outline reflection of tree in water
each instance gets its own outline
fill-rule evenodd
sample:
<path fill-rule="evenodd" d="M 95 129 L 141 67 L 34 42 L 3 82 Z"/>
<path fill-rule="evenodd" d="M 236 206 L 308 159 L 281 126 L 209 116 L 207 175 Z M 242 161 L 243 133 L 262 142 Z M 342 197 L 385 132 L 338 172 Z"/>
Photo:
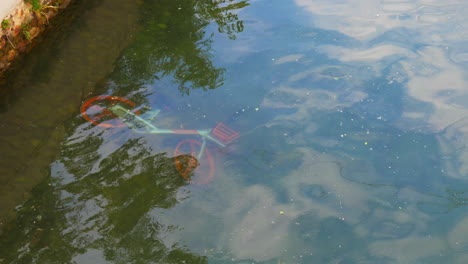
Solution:
<path fill-rule="evenodd" d="M 85 140 L 75 143 L 66 143 L 62 149 L 61 158 L 53 166 L 53 177 L 36 188 L 31 198 L 19 208 L 18 219 L 5 228 L 0 240 L 0 262 L 11 263 L 68 263 L 89 251 L 100 251 L 106 261 L 118 263 L 207 263 L 206 258 L 192 253 L 178 245 L 167 246 L 160 238 L 178 226 L 163 226 L 148 214 L 154 208 L 171 208 L 178 202 L 177 189 L 187 183 L 175 168 L 173 158 L 166 157 L 165 153 L 153 154 L 142 140 L 129 140 L 118 149 L 104 158 L 101 152 L 104 140 L 100 136 L 90 134 Z M 218 31 L 227 34 L 232 40 L 244 27 L 233 10 L 247 6 L 246 1 L 236 0 L 154 0 L 142 2 L 142 28 L 135 38 L 134 44 L 128 48 L 118 62 L 111 79 L 116 85 L 114 94 L 127 95 L 145 83 L 165 77 L 171 77 L 182 93 L 188 94 L 191 88 L 214 89 L 222 83 L 224 70 L 214 66 L 210 56 L 212 36 L 206 36 L 205 28 L 214 20 L 218 25 Z M 145 98 L 133 98 L 140 102 Z"/>
<path fill-rule="evenodd" d="M 227 34 L 231 39 L 235 39 L 235 33 L 243 32 L 243 23 L 233 11 L 242 8 L 248 5 L 246 1 L 228 0 L 160 0 L 156 1 L 145 1 L 142 5 L 143 14 L 141 19 L 142 27 L 140 32 L 135 38 L 134 44 L 127 49 L 117 64 L 117 68 L 112 79 L 123 89 L 130 89 L 147 82 L 169 76 L 178 86 L 181 93 L 188 94 L 191 88 L 215 89 L 222 84 L 224 69 L 216 68 L 211 60 L 211 46 L 213 34 L 206 36 L 206 27 L 214 20 L 218 25 L 218 31 Z"/>
<path fill-rule="evenodd" d="M 52 181 L 46 182 L 36 189 L 34 197 L 27 202 L 20 211 L 18 221 L 7 229 L 1 240 L 0 254 L 8 261 L 16 260 L 21 263 L 66 263 L 76 256 L 93 249 L 101 251 L 105 260 L 117 263 L 183 263 L 206 263 L 206 258 L 190 253 L 176 244 L 169 248 L 162 242 L 160 236 L 177 228 L 177 226 L 162 226 L 148 214 L 154 208 L 171 208 L 178 202 L 176 195 L 178 188 L 186 184 L 175 168 L 173 159 L 166 157 L 165 153 L 151 154 L 143 140 L 136 139 L 128 141 L 101 161 L 96 153 L 97 141 L 92 137 L 88 137 L 85 141 L 64 146 L 63 156 L 58 164 L 64 165 L 58 173 L 63 182 L 71 182 L 55 189 L 51 186 Z M 88 160 L 88 167 L 81 164 L 83 160 Z"/>

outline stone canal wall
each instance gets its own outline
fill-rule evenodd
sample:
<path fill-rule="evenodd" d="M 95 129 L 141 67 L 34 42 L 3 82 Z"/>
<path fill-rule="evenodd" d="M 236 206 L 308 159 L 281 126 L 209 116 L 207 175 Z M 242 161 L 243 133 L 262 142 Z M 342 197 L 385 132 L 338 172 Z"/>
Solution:
<path fill-rule="evenodd" d="M 19 58 L 33 47 L 38 41 L 37 37 L 47 29 L 51 19 L 69 4 L 71 0 L 0 0 L 1 33 L 0 40 L 0 76 Z"/>

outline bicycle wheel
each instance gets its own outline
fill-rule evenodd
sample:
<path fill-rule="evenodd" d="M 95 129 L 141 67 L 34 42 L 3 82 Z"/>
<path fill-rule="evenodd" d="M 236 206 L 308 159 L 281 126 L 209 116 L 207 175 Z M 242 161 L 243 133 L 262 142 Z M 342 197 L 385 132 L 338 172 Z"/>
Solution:
<path fill-rule="evenodd" d="M 104 127 L 122 127 L 126 124 L 121 120 L 113 113 L 109 110 L 107 108 L 118 103 L 130 109 L 134 108 L 136 105 L 135 103 L 127 99 L 121 97 L 111 96 L 97 96 L 99 97 L 94 97 L 88 100 L 82 105 L 81 110 L 82 116 L 88 121 L 96 125 Z M 134 111 L 136 115 L 140 114 L 140 110 Z"/>
<path fill-rule="evenodd" d="M 201 142 L 195 140 L 187 139 L 179 142 L 175 149 L 174 154 L 174 158 L 176 167 L 180 174 L 188 181 L 195 184 L 205 184 L 212 180 L 214 173 L 214 160 L 210 152 L 205 148 L 201 157 L 200 160 L 197 160 L 198 153 L 200 153 L 202 144 Z"/>

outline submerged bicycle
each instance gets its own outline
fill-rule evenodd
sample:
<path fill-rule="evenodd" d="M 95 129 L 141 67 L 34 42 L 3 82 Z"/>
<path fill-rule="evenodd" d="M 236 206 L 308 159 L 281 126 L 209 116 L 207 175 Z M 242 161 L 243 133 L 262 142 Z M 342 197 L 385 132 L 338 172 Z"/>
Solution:
<path fill-rule="evenodd" d="M 240 133 L 233 130 L 220 122 L 214 129 L 190 130 L 181 129 L 177 130 L 160 128 L 150 122 L 159 114 L 160 109 L 150 110 L 146 111 L 147 117 L 143 117 L 141 111 L 143 107 L 137 107 L 135 103 L 125 98 L 113 96 L 98 96 L 88 100 L 82 105 L 81 110 L 82 116 L 88 121 L 98 126 L 107 127 L 121 127 L 128 126 L 136 132 L 146 134 L 163 134 L 196 135 L 201 137 L 201 142 L 193 139 L 186 139 L 179 142 L 175 148 L 174 155 L 175 165 L 181 176 L 192 183 L 199 184 L 203 184 L 207 183 L 213 178 L 215 171 L 215 166 L 213 157 L 206 146 L 208 140 L 221 147 L 224 147 L 239 137 Z M 199 180 L 191 179 L 196 170 L 206 175 L 196 178 Z"/>

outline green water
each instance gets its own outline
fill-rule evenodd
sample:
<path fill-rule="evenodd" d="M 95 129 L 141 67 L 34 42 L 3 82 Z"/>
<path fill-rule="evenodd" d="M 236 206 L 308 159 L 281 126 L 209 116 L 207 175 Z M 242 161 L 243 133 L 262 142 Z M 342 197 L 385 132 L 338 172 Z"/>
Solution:
<path fill-rule="evenodd" d="M 429 6 L 414 0 L 403 2 L 379 1 L 235 1 L 150 0 L 146 1 L 102 0 L 77 2 L 45 42 L 5 81 L 2 95 L 1 210 L 0 263 L 263 263 L 267 264 L 322 263 L 464 263 L 468 262 L 467 173 L 467 52 L 465 43 L 467 4 L 460 0 L 448 5 Z M 115 109 L 115 104 L 133 111 L 159 128 L 177 132 L 158 134 L 132 115 L 102 112 L 102 108 Z M 222 143 L 232 135 L 232 141 L 223 145 L 186 131 L 216 128 L 211 135 Z M 87 121 L 81 112 L 85 112 L 95 124 Z M 92 100 L 97 96 L 107 96 L 105 100 Z"/>
<path fill-rule="evenodd" d="M 29 195 L 30 189 L 49 175 L 49 165 L 60 152 L 59 145 L 64 136 L 64 121 L 76 114 L 81 103 L 104 79 L 112 71 L 114 61 L 129 43 L 133 33 L 137 28 L 137 15 L 138 7 L 135 3 L 121 2 L 108 2 L 83 1 L 75 3 L 52 25 L 46 41 L 39 46 L 24 62 L 17 66 L 18 70 L 7 76 L 0 88 L 2 94 L 0 107 L 1 127 L 1 144 L 0 209 L 0 229 L 4 222 L 14 216 L 13 208 Z M 126 10 L 127 20 L 122 19 L 112 24 L 107 22 L 123 16 L 115 10 Z"/>

